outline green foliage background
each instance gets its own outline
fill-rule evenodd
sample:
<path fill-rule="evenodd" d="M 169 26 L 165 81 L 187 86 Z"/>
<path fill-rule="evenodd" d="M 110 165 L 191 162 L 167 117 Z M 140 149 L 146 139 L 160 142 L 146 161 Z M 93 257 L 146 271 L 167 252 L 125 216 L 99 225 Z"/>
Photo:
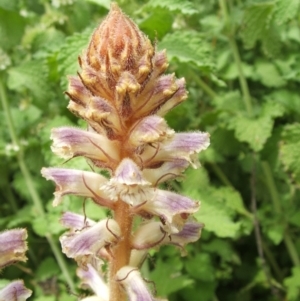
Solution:
<path fill-rule="evenodd" d="M 214 0 L 207 1 L 193 0 L 118 0 L 119 5 L 161 49 L 166 48 L 171 63 L 168 71 L 186 79 L 190 99 L 167 115 L 169 125 L 179 131 L 200 129 L 211 133 L 211 146 L 200 157 L 203 166 L 198 170 L 188 170 L 185 181 L 168 183 L 168 188 L 202 201 L 202 207 L 196 218 L 206 224 L 201 240 L 187 247 L 187 257 L 180 257 L 180 251 L 170 247 L 162 247 L 160 252 L 154 251 L 144 267 L 143 274 L 146 278 L 155 280 L 159 296 L 168 296 L 170 301 L 197 301 L 300 300 L 300 117 L 300 17 L 299 12 L 300 0 L 272 0 L 268 1 Z M 60 166 L 64 163 L 50 152 L 50 128 L 64 125 L 86 126 L 66 110 L 67 100 L 63 93 L 67 84 L 66 76 L 77 72 L 77 57 L 86 46 L 92 31 L 108 12 L 110 0 L 0 0 L 0 129 L 0 187 L 1 195 L 0 228 L 27 227 L 29 234 L 28 262 L 7 268 L 1 274 L 0 286 L 10 279 L 22 278 L 33 291 L 32 301 L 76 300 L 87 292 L 79 291 L 75 263 L 66 259 L 59 250 L 58 239 L 63 230 L 59 223 L 60 212 L 67 210 L 82 212 L 82 200 L 68 197 L 58 209 L 51 206 L 54 186 L 39 176 L 42 166 Z M 107 213 L 86 201 L 87 216 L 98 219 Z M 89 169 L 84 160 L 76 159 L 64 165 Z"/>

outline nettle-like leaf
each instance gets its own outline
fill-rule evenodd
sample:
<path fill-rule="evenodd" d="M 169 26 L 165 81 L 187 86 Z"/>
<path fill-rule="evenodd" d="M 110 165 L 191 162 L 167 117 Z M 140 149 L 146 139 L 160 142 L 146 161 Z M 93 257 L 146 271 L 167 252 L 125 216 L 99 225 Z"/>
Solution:
<path fill-rule="evenodd" d="M 147 3 L 147 4 L 145 8 L 155 8 L 159 7 L 162 8 L 166 8 L 171 11 L 179 11 L 183 14 L 188 15 L 196 14 L 198 11 L 192 2 L 187 1 L 183 0 L 152 0 Z"/>
<path fill-rule="evenodd" d="M 58 52 L 57 62 L 58 64 L 58 70 L 60 74 L 61 80 L 61 86 L 65 89 L 67 85 L 67 80 L 66 76 L 69 75 L 76 74 L 79 68 L 78 61 L 78 54 L 84 49 L 85 49 L 91 34 L 92 34 L 92 28 L 87 28 L 84 32 L 80 33 L 76 33 L 66 39 L 66 41 L 63 45 Z"/>
<path fill-rule="evenodd" d="M 253 118 L 243 115 L 239 115 L 232 118 L 229 124 L 229 128 L 234 130 L 236 138 L 240 141 L 248 143 L 251 149 L 257 152 L 262 150 L 267 140 L 271 135 L 275 118 L 284 115 L 284 107 L 278 103 L 269 101 L 262 105 L 261 114 L 255 118 Z"/>
<path fill-rule="evenodd" d="M 300 267 L 296 267 L 292 268 L 292 275 L 289 277 L 285 278 L 284 283 L 287 289 L 287 300 L 291 301 L 295 301 L 299 300 L 300 292 L 300 281 L 299 283 L 300 275 Z"/>
<path fill-rule="evenodd" d="M 288 172 L 292 173 L 293 178 L 300 184 L 300 158 L 299 154 L 300 146 L 300 126 L 299 122 L 294 124 L 290 124 L 284 127 L 282 134 L 282 141 L 280 147 L 280 159 L 284 166 Z"/>
<path fill-rule="evenodd" d="M 18 66 L 10 68 L 8 71 L 9 76 L 8 79 L 8 87 L 13 90 L 20 92 L 24 91 L 29 90 L 31 95 L 33 95 L 37 100 L 37 102 L 44 102 L 50 99 L 54 95 L 48 82 L 48 75 L 49 71 L 45 61 L 43 60 L 33 60 L 25 62 Z"/>
<path fill-rule="evenodd" d="M 299 13 L 300 1 L 300 0 L 288 0 L 290 1 L 282 0 L 277 0 L 276 3 L 275 11 L 275 15 L 274 16 L 277 23 L 281 24 L 287 22 L 287 21 L 292 19 Z"/>
<path fill-rule="evenodd" d="M 265 52 L 270 55 L 274 55 L 278 53 L 279 45 L 279 38 L 278 31 L 273 21 L 274 2 L 267 2 L 263 3 L 257 3 L 252 5 L 247 8 L 244 14 L 243 23 L 244 25 L 242 33 L 242 38 L 246 48 L 253 48 L 257 41 L 261 41 Z"/>
<path fill-rule="evenodd" d="M 166 49 L 169 60 L 174 58 L 182 63 L 189 63 L 194 65 L 199 68 L 203 71 L 208 72 L 213 70 L 214 66 L 211 55 L 211 50 L 207 43 L 203 40 L 199 34 L 193 31 L 186 31 L 184 32 L 180 31 L 176 31 L 176 32 L 166 35 L 163 39 L 158 45 L 159 49 Z"/>
<path fill-rule="evenodd" d="M 200 221 L 205 224 L 205 230 L 215 233 L 219 237 L 228 237 L 233 238 L 238 237 L 242 230 L 242 225 L 241 221 L 237 220 L 237 215 L 242 212 L 243 216 L 245 214 L 246 210 L 243 205 L 242 201 L 238 193 L 230 188 L 219 188 L 217 189 L 211 187 L 205 191 L 197 191 L 195 190 L 189 195 L 193 197 L 201 200 L 201 211 L 195 214 L 196 218 Z"/>

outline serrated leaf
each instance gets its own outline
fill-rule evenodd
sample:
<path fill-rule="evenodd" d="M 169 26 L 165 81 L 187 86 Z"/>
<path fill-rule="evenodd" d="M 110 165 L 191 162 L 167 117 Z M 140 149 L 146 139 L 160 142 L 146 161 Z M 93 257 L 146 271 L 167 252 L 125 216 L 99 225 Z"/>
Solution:
<path fill-rule="evenodd" d="M 274 118 L 284 115 L 284 108 L 279 104 L 275 102 L 266 102 L 262 107 L 261 113 L 258 117 L 254 118 L 249 118 L 251 117 L 241 115 L 237 116 L 230 121 L 229 128 L 234 130 L 236 138 L 240 141 L 248 143 L 251 148 L 255 151 L 258 152 L 262 150 L 267 140 L 271 135 L 273 127 L 274 122 Z"/>
<path fill-rule="evenodd" d="M 81 33 L 77 33 L 67 38 L 64 44 L 58 52 L 57 62 L 58 64 L 58 70 L 61 76 L 61 84 L 64 89 L 66 88 L 67 79 L 66 78 L 67 75 L 75 75 L 79 69 L 78 60 L 78 56 L 82 55 L 82 51 L 88 46 L 88 41 L 90 37 L 92 32 L 92 28 L 90 28 L 85 30 L 85 31 Z"/>
<path fill-rule="evenodd" d="M 47 76 L 48 78 L 48 68 L 44 60 L 33 60 L 24 63 L 16 67 L 9 69 L 8 74 L 9 74 L 8 81 L 8 87 L 13 90 L 21 92 L 22 91 L 28 89 L 33 95 L 37 100 L 39 102 L 45 102 L 53 96 L 53 92 L 51 90 L 51 86 L 49 86 Z"/>
<path fill-rule="evenodd" d="M 6 50 L 10 49 L 11 47 L 15 46 L 19 43 L 20 43 L 24 30 L 25 26 L 25 22 L 24 18 L 20 16 L 17 12 L 10 11 L 0 8 L 0 47 Z"/>
<path fill-rule="evenodd" d="M 196 8 L 193 3 L 185 0 L 152 0 L 146 5 L 147 9 L 149 7 L 157 8 L 158 7 L 162 8 L 166 8 L 171 11 L 179 11 L 183 14 L 190 15 L 198 13 L 198 12 Z"/>
<path fill-rule="evenodd" d="M 159 49 L 166 49 L 167 51 L 168 58 L 171 59 L 175 58 L 179 61 L 183 63 L 192 63 L 204 71 L 212 71 L 214 65 L 212 60 L 210 47 L 207 44 L 200 36 L 197 32 L 190 31 L 182 32 L 178 31 L 173 33 L 166 35 L 163 39 L 158 45 Z"/>
<path fill-rule="evenodd" d="M 274 6 L 274 2 L 267 2 L 263 3 L 255 4 L 247 8 L 245 12 L 243 20 L 244 28 L 242 34 L 242 38 L 244 43 L 247 48 L 251 48 L 255 46 L 256 41 L 262 38 L 265 38 L 266 34 L 268 34 L 268 27 L 270 19 Z"/>
<path fill-rule="evenodd" d="M 300 0 L 288 0 L 290 1 L 282 0 L 278 0 L 276 1 L 275 12 L 275 16 L 274 16 L 277 23 L 280 24 L 287 22 L 287 21 L 292 19 L 297 15 L 299 8 L 300 4 Z"/>
<path fill-rule="evenodd" d="M 211 189 L 205 192 L 200 192 L 194 191 L 193 198 L 201 200 L 201 207 L 199 211 L 194 216 L 201 222 L 205 224 L 205 230 L 213 232 L 220 237 L 229 237 L 233 238 L 237 236 L 239 232 L 240 228 L 240 223 L 233 221 L 234 211 L 226 206 L 225 201 L 222 196 L 218 194 L 217 190 Z"/>
<path fill-rule="evenodd" d="M 284 129 L 282 133 L 282 141 L 280 145 L 280 160 L 288 171 L 292 173 L 292 176 L 299 184 L 300 180 L 300 158 L 299 154 L 300 146 L 300 124 L 298 123 L 287 125 Z"/>

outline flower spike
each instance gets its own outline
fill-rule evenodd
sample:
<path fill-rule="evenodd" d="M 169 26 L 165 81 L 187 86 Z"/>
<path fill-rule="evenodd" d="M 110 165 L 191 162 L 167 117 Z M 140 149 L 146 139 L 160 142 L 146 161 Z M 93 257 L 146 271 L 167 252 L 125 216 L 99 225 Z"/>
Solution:
<path fill-rule="evenodd" d="M 209 134 L 201 131 L 177 133 L 169 127 L 163 116 L 186 99 L 185 79 L 179 79 L 173 74 L 164 74 L 168 66 L 166 51 L 158 51 L 148 38 L 130 18 L 126 16 L 116 4 L 112 2 L 109 14 L 94 32 L 87 48 L 79 58 L 80 69 L 77 76 L 69 76 L 69 88 L 65 94 L 71 98 L 67 109 L 87 122 L 87 130 L 68 127 L 63 127 L 52 130 L 53 152 L 64 159 L 70 160 L 78 155 L 84 157 L 95 167 L 95 171 L 84 171 L 60 168 L 42 168 L 42 174 L 46 179 L 54 181 L 56 185 L 54 205 L 58 205 L 64 195 L 70 194 L 92 199 L 96 205 L 103 206 L 110 210 L 111 219 L 96 222 L 85 216 L 70 212 L 64 213 L 60 222 L 69 230 L 59 238 L 63 251 L 67 256 L 76 260 L 79 265 L 78 275 L 86 286 L 92 289 L 95 295 L 83 299 L 87 301 L 153 301 L 158 300 L 149 289 L 138 270 L 147 256 L 148 250 L 166 244 L 171 244 L 179 248 L 183 252 L 185 245 L 199 239 L 203 225 L 194 220 L 192 215 L 199 210 L 200 203 L 174 192 L 163 190 L 160 184 L 181 177 L 183 173 L 190 165 L 195 168 L 199 167 L 198 154 L 209 146 Z"/>

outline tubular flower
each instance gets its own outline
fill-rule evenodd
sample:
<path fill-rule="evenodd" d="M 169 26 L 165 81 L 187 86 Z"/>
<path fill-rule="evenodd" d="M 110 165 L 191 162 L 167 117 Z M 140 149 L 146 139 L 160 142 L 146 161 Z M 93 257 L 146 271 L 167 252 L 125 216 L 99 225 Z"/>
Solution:
<path fill-rule="evenodd" d="M 0 269 L 19 261 L 26 261 L 25 253 L 27 249 L 27 245 L 26 241 L 27 235 L 27 231 L 24 229 L 12 229 L 0 233 Z M 23 280 L 16 280 L 3 287 L 5 288 L 0 289 L 0 300 L 11 301 L 24 301 L 31 296 L 32 292 L 24 286 Z"/>
<path fill-rule="evenodd" d="M 199 167 L 198 153 L 209 146 L 209 134 L 203 132 L 177 133 L 170 128 L 163 117 L 169 111 L 187 98 L 184 79 L 177 79 L 174 74 L 164 75 L 168 65 L 166 51 L 157 51 L 150 41 L 120 9 L 116 4 L 112 4 L 110 12 L 103 22 L 94 32 L 87 48 L 79 58 L 80 71 L 77 76 L 69 76 L 69 86 L 66 93 L 70 99 L 68 109 L 88 123 L 88 130 L 66 127 L 52 129 L 53 152 L 64 159 L 71 159 L 77 156 L 84 156 L 91 165 L 108 172 L 107 178 L 94 171 L 86 171 L 58 168 L 42 168 L 42 174 L 46 179 L 54 181 L 56 185 L 54 205 L 58 205 L 66 193 L 92 199 L 97 205 L 111 209 L 112 219 L 95 222 L 84 216 L 69 212 L 64 213 L 60 222 L 70 230 L 60 238 L 63 251 L 67 256 L 75 259 L 79 265 L 78 276 L 83 279 L 83 283 L 94 291 L 95 295 L 84 300 L 128 301 L 155 300 L 138 270 L 145 258 L 149 249 L 166 244 L 172 244 L 183 250 L 185 245 L 199 239 L 203 225 L 195 221 L 192 216 L 200 208 L 200 203 L 182 195 L 160 189 L 159 185 L 168 180 L 180 177 L 188 166 Z M 103 275 L 101 266 L 103 261 L 107 261 L 109 270 L 107 275 Z M 104 294 L 97 291 L 97 283 L 103 288 Z"/>

